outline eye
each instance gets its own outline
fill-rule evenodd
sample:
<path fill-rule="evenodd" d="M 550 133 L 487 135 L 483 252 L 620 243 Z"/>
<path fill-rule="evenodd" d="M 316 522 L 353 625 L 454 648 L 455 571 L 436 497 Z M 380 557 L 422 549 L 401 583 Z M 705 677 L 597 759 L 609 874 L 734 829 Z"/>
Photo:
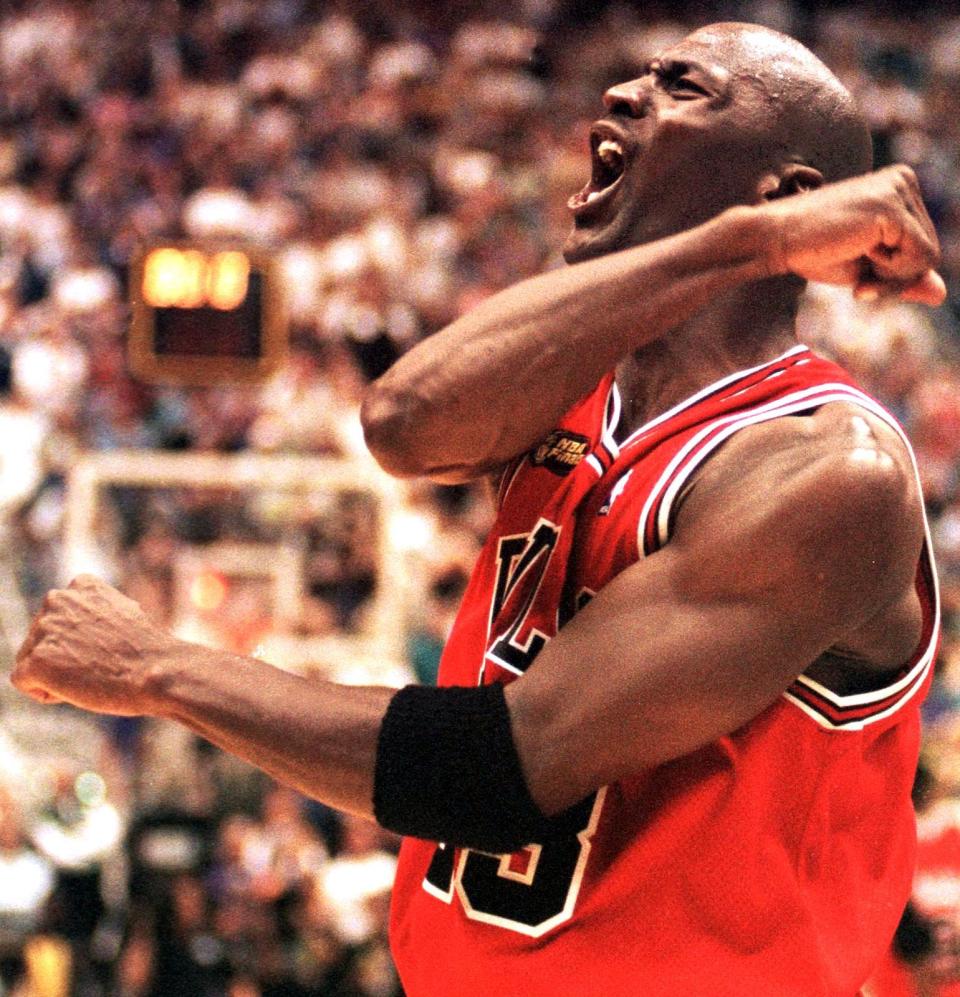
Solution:
<path fill-rule="evenodd" d="M 687 100 L 711 96 L 711 92 L 698 83 L 690 74 L 691 66 L 684 61 L 665 60 L 654 61 L 650 68 L 660 85 L 676 99 Z"/>
<path fill-rule="evenodd" d="M 710 96 L 710 92 L 687 76 L 679 76 L 665 81 L 666 87 L 671 92 L 679 99 L 694 99 L 700 96 Z"/>

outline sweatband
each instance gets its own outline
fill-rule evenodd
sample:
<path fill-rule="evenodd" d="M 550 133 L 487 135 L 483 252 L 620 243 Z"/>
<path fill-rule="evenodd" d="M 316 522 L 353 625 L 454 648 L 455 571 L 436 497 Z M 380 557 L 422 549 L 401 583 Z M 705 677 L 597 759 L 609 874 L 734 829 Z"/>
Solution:
<path fill-rule="evenodd" d="M 389 703 L 378 737 L 373 800 L 375 817 L 382 826 L 400 834 L 496 853 L 510 853 L 530 844 L 570 836 L 583 828 L 580 807 L 548 819 L 530 796 L 513 739 L 509 712 L 501 683 L 472 688 L 408 686 L 398 691 Z"/>

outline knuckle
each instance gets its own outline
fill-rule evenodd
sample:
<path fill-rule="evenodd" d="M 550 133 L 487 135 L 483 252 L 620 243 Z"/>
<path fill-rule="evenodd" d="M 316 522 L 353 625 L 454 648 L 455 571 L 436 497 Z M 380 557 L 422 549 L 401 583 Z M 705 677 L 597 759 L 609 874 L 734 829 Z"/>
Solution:
<path fill-rule="evenodd" d="M 906 164 L 896 164 L 893 168 L 901 179 L 909 186 L 915 186 L 917 183 L 917 177 L 913 168 Z"/>
<path fill-rule="evenodd" d="M 43 601 L 42 611 L 37 618 L 38 625 L 42 627 L 49 622 L 50 618 L 61 612 L 66 608 L 70 601 L 70 594 L 68 590 L 57 589 L 49 591 Z"/>
<path fill-rule="evenodd" d="M 75 592 L 88 593 L 104 588 L 104 583 L 96 576 L 87 573 L 76 576 L 70 583 L 69 588 Z"/>
<path fill-rule="evenodd" d="M 937 240 L 929 238 L 925 232 L 917 233 L 914 241 L 915 245 L 913 248 L 916 255 L 927 267 L 935 267 L 939 264 L 941 255 L 940 247 Z"/>
<path fill-rule="evenodd" d="M 892 182 L 891 187 L 891 199 L 892 203 L 899 207 L 908 194 L 909 190 L 909 185 L 905 178 L 895 170 L 891 178 Z"/>
<path fill-rule="evenodd" d="M 887 166 L 881 171 L 888 181 L 894 184 L 895 186 L 909 182 L 910 177 L 914 172 L 905 164 L 898 163 Z"/>

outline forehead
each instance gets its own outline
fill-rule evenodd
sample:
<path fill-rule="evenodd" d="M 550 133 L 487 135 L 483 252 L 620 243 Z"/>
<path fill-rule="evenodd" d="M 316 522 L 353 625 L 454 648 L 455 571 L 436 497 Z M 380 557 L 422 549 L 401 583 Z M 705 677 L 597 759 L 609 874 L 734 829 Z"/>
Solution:
<path fill-rule="evenodd" d="M 785 82 L 796 76 L 797 64 L 796 55 L 785 42 L 784 38 L 772 32 L 760 31 L 727 30 L 719 27 L 701 29 L 660 53 L 658 57 L 661 61 L 679 62 L 698 67 L 727 86 L 727 97 L 735 100 L 761 96 L 779 96 Z"/>
<path fill-rule="evenodd" d="M 771 31 L 740 27 L 732 28 L 722 25 L 704 27 L 683 39 L 676 47 L 685 47 L 700 52 L 703 57 L 711 57 L 725 64 L 750 66 L 757 68 L 767 66 L 788 56 L 789 52 L 788 40 L 783 36 Z"/>

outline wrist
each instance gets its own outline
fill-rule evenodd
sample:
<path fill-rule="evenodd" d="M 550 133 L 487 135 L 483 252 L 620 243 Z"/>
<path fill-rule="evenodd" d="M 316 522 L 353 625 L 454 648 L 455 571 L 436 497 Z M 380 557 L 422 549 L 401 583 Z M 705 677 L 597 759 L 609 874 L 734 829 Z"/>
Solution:
<path fill-rule="evenodd" d="M 762 279 L 786 275 L 789 271 L 786 262 L 783 227 L 778 215 L 768 203 L 758 205 L 740 205 L 727 209 L 717 218 L 721 225 L 720 234 L 727 249 L 739 258 L 749 262 L 755 269 L 755 279 Z"/>
<path fill-rule="evenodd" d="M 756 261 L 760 278 L 784 276 L 790 272 L 787 260 L 783 220 L 773 204 L 766 203 L 760 204 L 741 205 L 727 210 L 722 217 L 727 217 L 734 243 L 743 246 L 745 251 Z"/>
<path fill-rule="evenodd" d="M 154 716 L 175 720 L 177 691 L 182 676 L 189 669 L 200 667 L 200 660 L 206 649 L 200 646 L 189 644 L 168 634 L 162 634 L 143 655 L 144 665 L 141 674 L 140 696 L 145 705 L 145 712 Z"/>

